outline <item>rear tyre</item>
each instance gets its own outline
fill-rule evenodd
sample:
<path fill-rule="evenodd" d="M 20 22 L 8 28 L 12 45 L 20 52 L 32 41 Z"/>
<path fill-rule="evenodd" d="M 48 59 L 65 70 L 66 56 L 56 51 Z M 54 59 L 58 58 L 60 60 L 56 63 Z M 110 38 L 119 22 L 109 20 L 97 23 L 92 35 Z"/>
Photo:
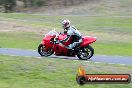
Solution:
<path fill-rule="evenodd" d="M 77 53 L 77 57 L 81 60 L 85 60 L 89 59 L 93 56 L 94 52 L 94 49 L 89 45 L 88 46 L 80 48 Z"/>
<path fill-rule="evenodd" d="M 38 53 L 42 56 L 46 56 L 44 57 L 51 56 L 54 52 L 51 50 L 53 49 L 48 49 L 47 52 L 45 46 L 42 44 L 41 43 L 38 47 Z"/>

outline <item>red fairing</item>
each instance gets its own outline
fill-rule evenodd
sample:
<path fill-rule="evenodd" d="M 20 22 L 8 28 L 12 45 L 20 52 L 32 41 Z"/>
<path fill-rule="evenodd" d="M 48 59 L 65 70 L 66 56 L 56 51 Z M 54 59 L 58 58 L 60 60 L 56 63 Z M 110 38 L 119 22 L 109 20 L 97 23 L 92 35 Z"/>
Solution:
<path fill-rule="evenodd" d="M 85 36 L 83 37 L 83 41 L 81 45 L 82 46 L 86 46 L 96 41 L 96 38 L 95 37 Z"/>
<path fill-rule="evenodd" d="M 68 51 L 67 48 L 63 47 L 58 44 L 55 44 L 54 46 L 54 50 L 56 55 L 60 55 L 67 56 Z M 58 40 L 62 40 L 66 38 L 68 36 L 66 34 L 62 34 L 58 36 Z M 63 45 L 67 46 L 71 43 L 71 39 L 67 40 L 69 41 L 63 43 Z"/>
<path fill-rule="evenodd" d="M 52 48 L 53 46 L 52 42 L 51 44 L 50 42 L 51 38 L 55 37 L 54 36 L 48 35 L 46 35 L 43 39 L 41 43 L 42 44 L 46 46 L 46 48 Z"/>
<path fill-rule="evenodd" d="M 58 40 L 62 40 L 66 38 L 68 36 L 65 34 L 61 34 L 63 35 L 59 35 Z M 67 46 L 71 43 L 71 39 L 67 40 L 69 41 L 62 43 L 66 46 Z"/>

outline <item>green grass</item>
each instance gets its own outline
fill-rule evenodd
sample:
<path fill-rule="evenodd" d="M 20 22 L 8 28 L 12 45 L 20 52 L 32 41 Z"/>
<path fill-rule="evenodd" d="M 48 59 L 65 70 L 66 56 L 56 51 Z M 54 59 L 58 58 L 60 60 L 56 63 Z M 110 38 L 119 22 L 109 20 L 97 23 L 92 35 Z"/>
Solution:
<path fill-rule="evenodd" d="M 29 25 L 29 24 L 33 26 L 46 27 L 51 28 L 55 27 L 56 28 L 61 28 L 61 23 L 62 19 L 63 19 L 67 18 L 71 20 L 74 25 L 77 26 L 78 29 L 83 30 L 92 30 L 99 31 L 97 30 L 107 31 L 111 28 L 112 29 L 108 31 L 117 31 L 132 32 L 131 27 L 132 29 L 132 18 L 130 17 L 117 17 L 103 16 L 105 17 L 101 16 L 100 17 L 92 16 L 50 16 L 42 15 L 26 14 L 15 14 L 17 13 L 8 14 L 0 13 L 0 16 L 1 18 L 12 19 L 24 22 L 24 23 Z M 112 30 L 113 29 L 115 30 Z"/>
<path fill-rule="evenodd" d="M 6 33 L 7 32 L 3 33 L 5 32 L 1 33 L 0 31 L 0 47 L 3 48 L 14 48 L 29 49 L 37 49 L 38 45 L 39 43 L 40 45 L 43 36 L 37 35 L 39 34 L 31 33 L 18 32 L 14 32 Z"/>
<path fill-rule="evenodd" d="M 132 56 L 132 51 L 131 53 L 132 48 L 132 44 L 130 43 L 97 43 L 93 44 L 93 46 L 95 50 L 95 54 L 111 55 L 115 55 L 126 56 Z"/>
<path fill-rule="evenodd" d="M 76 83 L 76 79 L 75 81 L 78 66 L 81 65 L 83 66 L 87 73 L 91 74 L 124 74 L 126 73 L 132 75 L 132 66 L 130 66 L 124 65 L 126 66 L 118 65 L 111 65 L 104 63 L 97 63 L 81 61 L 77 61 L 60 59 L 44 58 L 26 57 L 5 56 L 4 56 L 0 56 L 0 88 L 81 88 L 79 87 L 84 88 L 130 88 L 132 87 L 132 83 L 128 84 L 90 84 L 82 86 L 80 86 Z"/>
<path fill-rule="evenodd" d="M 1 21 L 5 21 L 14 22 L 18 23 L 20 25 L 32 27 L 37 29 L 35 30 L 39 30 L 40 28 L 44 28 L 50 30 L 55 28 L 56 29 L 59 31 L 62 29 L 61 24 L 62 19 L 65 18 L 69 18 L 72 22 L 78 29 L 82 34 L 87 35 L 93 36 L 97 37 L 97 42 L 94 44 L 93 44 L 95 51 L 96 54 L 114 55 L 131 56 L 132 56 L 131 49 L 132 51 L 132 40 L 131 42 L 132 36 L 132 18 L 130 17 L 114 17 L 106 16 L 102 17 L 92 16 L 50 16 L 42 15 L 28 14 L 18 13 L 20 14 L 14 13 L 9 14 L 1 13 L 0 12 L 0 17 Z M 9 48 L 16 48 L 33 49 L 37 49 L 37 47 L 41 41 L 43 37 L 43 36 L 36 32 L 37 33 L 33 33 L 31 29 L 31 34 L 30 32 L 24 33 L 26 32 L 0 32 L 0 47 Z"/>

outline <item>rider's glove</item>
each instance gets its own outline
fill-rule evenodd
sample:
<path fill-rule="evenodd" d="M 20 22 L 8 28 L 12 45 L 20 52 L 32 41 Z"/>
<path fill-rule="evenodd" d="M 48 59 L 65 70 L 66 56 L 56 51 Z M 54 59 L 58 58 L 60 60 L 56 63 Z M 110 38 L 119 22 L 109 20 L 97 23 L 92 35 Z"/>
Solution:
<path fill-rule="evenodd" d="M 62 43 L 65 41 L 61 40 L 58 42 Z"/>

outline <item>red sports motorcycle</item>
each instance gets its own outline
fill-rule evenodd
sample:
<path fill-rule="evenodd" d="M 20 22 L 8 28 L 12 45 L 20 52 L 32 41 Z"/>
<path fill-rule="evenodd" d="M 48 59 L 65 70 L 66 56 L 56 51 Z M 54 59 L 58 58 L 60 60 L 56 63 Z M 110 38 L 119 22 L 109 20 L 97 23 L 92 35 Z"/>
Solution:
<path fill-rule="evenodd" d="M 85 36 L 83 38 L 83 42 L 78 46 L 73 49 L 75 50 L 71 50 L 67 49 L 66 45 L 67 47 L 70 43 L 71 45 L 72 39 L 72 38 L 67 41 L 68 42 L 60 43 L 59 41 L 64 39 L 68 36 L 65 34 L 61 34 L 60 32 L 60 34 L 54 30 L 50 31 L 50 32 L 46 34 L 41 43 L 38 47 L 38 53 L 42 56 L 49 56 L 53 54 L 55 54 L 57 56 L 68 56 L 72 57 L 70 56 L 75 57 L 77 55 L 78 58 L 82 60 L 86 60 L 91 58 L 92 57 L 94 53 L 94 49 L 89 45 L 97 40 L 96 39 L 95 37 Z"/>

